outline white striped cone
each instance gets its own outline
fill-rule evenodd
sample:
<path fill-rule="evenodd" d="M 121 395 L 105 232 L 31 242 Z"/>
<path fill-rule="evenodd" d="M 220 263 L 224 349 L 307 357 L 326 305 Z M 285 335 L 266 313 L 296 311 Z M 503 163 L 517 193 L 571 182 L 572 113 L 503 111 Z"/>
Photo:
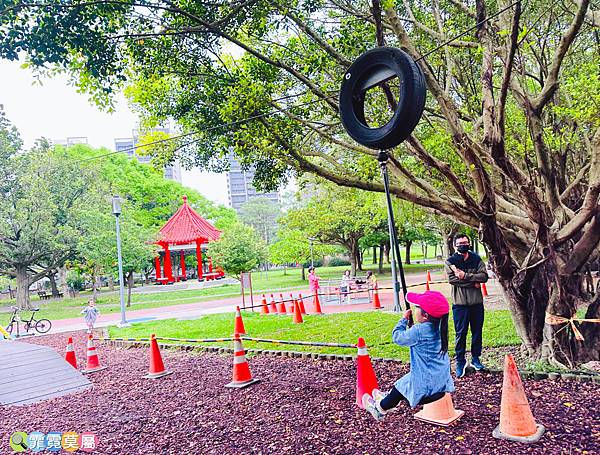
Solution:
<path fill-rule="evenodd" d="M 108 367 L 103 367 L 101 366 L 97 355 L 95 346 L 94 344 L 92 335 L 89 335 L 87 345 L 87 360 L 86 369 L 81 372 L 87 374 L 97 372 L 105 369 Z"/>
<path fill-rule="evenodd" d="M 233 370 L 232 381 L 225 386 L 229 388 L 243 388 L 259 382 L 260 380 L 252 378 L 248 363 L 245 357 L 245 354 L 239 334 L 235 332 L 234 337 L 234 349 Z"/>

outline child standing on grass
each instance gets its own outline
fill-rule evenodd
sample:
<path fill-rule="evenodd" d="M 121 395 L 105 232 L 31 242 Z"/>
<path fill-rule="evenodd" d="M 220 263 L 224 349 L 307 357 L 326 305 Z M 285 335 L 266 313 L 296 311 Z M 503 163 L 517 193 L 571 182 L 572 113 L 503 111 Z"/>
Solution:
<path fill-rule="evenodd" d="M 84 308 L 81 312 L 81 314 L 84 314 L 84 319 L 88 327 L 87 334 L 92 333 L 96 319 L 99 314 L 99 310 L 95 306 L 95 302 L 93 298 L 88 300 L 88 306 Z"/>
<path fill-rule="evenodd" d="M 410 372 L 398 380 L 387 394 L 383 394 L 378 389 L 373 390 L 373 396 L 366 393 L 363 397 L 363 405 L 373 416 L 377 420 L 383 420 L 388 411 L 394 408 L 404 399 L 412 407 L 416 407 L 422 400 L 426 402 L 432 395 L 455 391 L 454 384 L 450 374 L 450 360 L 447 352 L 448 346 L 448 322 L 449 304 L 444 295 L 436 291 L 427 291 L 423 293 L 407 293 L 406 300 L 415 307 L 414 318 L 418 324 L 408 329 L 408 324 L 411 314 L 411 310 L 406 311 L 392 333 L 392 341 L 401 346 L 408 346 L 410 350 Z"/>

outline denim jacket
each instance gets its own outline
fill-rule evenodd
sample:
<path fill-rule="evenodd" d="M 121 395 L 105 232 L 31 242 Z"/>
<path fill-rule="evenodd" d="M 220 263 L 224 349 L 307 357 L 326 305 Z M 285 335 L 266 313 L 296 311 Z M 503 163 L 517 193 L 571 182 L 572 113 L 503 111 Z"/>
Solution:
<path fill-rule="evenodd" d="M 408 400 L 411 407 L 416 407 L 421 399 L 439 392 L 453 392 L 455 388 L 450 372 L 450 362 L 448 354 L 440 354 L 441 342 L 438 327 L 429 322 L 417 324 L 407 330 L 408 321 L 402 318 L 393 330 L 392 335 L 393 342 L 401 346 L 408 346 L 410 350 L 411 371 L 395 382 L 395 388 Z"/>

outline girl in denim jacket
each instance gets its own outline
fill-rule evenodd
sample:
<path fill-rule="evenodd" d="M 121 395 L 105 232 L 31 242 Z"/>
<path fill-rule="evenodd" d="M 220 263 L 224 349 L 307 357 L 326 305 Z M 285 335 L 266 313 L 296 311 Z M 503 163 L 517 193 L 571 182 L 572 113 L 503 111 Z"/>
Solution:
<path fill-rule="evenodd" d="M 401 346 L 409 346 L 411 371 L 398 380 L 387 394 L 383 394 L 378 389 L 373 390 L 373 395 L 365 394 L 363 398 L 363 406 L 378 420 L 383 420 L 388 411 L 394 408 L 403 400 L 407 401 L 410 406 L 414 407 L 427 401 L 432 395 L 454 391 L 454 384 L 450 374 L 450 360 L 447 352 L 448 346 L 448 323 L 449 303 L 442 293 L 434 291 L 427 291 L 423 293 L 407 293 L 406 300 L 415 307 L 414 318 L 419 323 L 408 329 L 408 324 L 411 314 L 411 310 L 407 310 L 392 332 L 392 341 Z"/>

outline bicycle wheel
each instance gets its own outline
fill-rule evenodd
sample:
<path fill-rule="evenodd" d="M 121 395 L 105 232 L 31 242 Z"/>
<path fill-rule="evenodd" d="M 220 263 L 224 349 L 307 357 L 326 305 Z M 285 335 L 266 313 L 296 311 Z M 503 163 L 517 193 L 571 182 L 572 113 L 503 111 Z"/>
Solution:
<path fill-rule="evenodd" d="M 35 327 L 36 331 L 40 333 L 44 333 L 48 332 L 51 328 L 52 324 L 48 319 L 41 319 L 36 322 Z"/>

